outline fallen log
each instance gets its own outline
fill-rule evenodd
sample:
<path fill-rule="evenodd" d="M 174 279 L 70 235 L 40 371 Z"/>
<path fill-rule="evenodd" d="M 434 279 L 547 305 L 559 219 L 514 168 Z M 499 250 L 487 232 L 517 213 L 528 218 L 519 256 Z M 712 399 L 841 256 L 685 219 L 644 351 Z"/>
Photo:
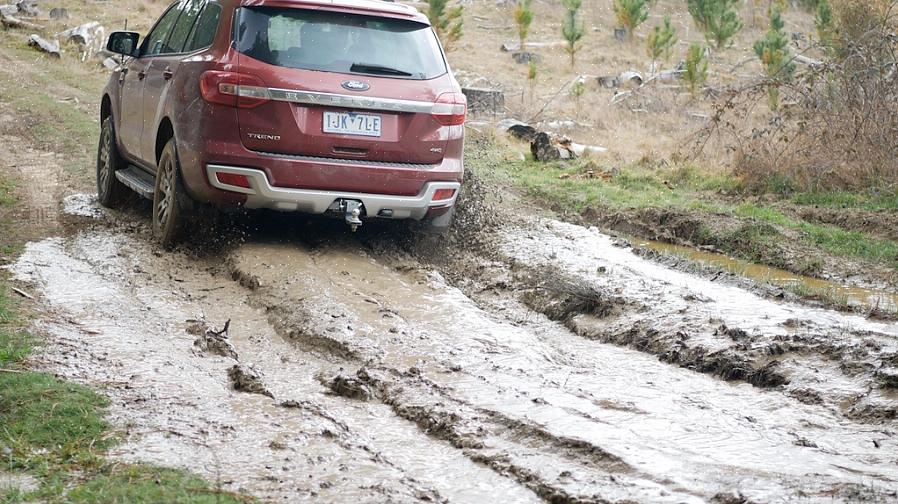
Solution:
<path fill-rule="evenodd" d="M 103 48 L 105 41 L 105 29 L 98 21 L 92 21 L 61 32 L 57 35 L 61 40 L 78 45 L 80 48 L 82 62 L 92 57 Z"/>
<path fill-rule="evenodd" d="M 22 20 L 14 16 L 10 15 L 0 15 L 0 23 L 6 28 L 20 28 L 34 30 L 42 30 L 45 28 L 42 26 L 37 24 Z"/>
<path fill-rule="evenodd" d="M 47 53 L 51 56 L 57 58 L 61 58 L 61 52 L 58 43 L 49 41 L 35 34 L 29 35 L 28 45 L 42 51 Z"/>

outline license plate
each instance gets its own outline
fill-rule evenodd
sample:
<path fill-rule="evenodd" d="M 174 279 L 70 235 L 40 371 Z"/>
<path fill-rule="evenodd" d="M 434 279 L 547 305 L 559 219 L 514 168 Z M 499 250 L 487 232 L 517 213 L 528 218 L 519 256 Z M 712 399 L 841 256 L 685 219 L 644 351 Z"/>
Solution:
<path fill-rule="evenodd" d="M 323 132 L 350 135 L 377 137 L 381 137 L 381 116 L 377 115 L 339 112 L 333 112 L 325 111 L 323 118 Z"/>

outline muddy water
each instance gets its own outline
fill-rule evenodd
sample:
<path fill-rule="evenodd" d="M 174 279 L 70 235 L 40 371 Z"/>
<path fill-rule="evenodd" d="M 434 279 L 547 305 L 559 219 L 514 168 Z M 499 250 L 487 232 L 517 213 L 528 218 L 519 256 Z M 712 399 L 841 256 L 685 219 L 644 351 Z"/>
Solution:
<path fill-rule="evenodd" d="M 110 414 L 114 423 L 125 429 L 126 443 L 115 451 L 121 458 L 187 467 L 232 490 L 244 489 L 268 501 L 312 498 L 335 502 L 431 499 L 476 502 L 506 495 L 512 502 L 532 502 L 536 496 L 518 484 L 471 462 L 448 444 L 429 438 L 409 422 L 396 418 L 385 405 L 344 400 L 327 394 L 314 375 L 339 371 L 339 361 L 296 351 L 273 331 L 262 312 L 248 305 L 245 291 L 229 279 L 208 274 L 208 266 L 177 255 L 157 255 L 145 244 L 123 235 L 102 232 L 82 234 L 68 241 L 57 238 L 30 244 L 13 271 L 18 279 L 36 283 L 49 306 L 40 331 L 49 335 L 51 344 L 43 356 L 44 366 L 69 378 L 106 388 L 112 399 Z M 185 332 L 185 320 L 203 317 L 220 325 L 231 319 L 230 335 L 240 360 L 259 368 L 275 398 L 233 392 L 226 371 L 235 361 L 196 353 L 193 343 L 195 337 Z M 277 406 L 284 400 L 298 401 L 298 409 Z"/>
<path fill-rule="evenodd" d="M 709 357 L 759 369 L 767 364 L 786 382 L 785 391 L 808 402 L 822 402 L 853 415 L 870 408 L 890 417 L 898 404 L 898 396 L 890 389 L 879 386 L 873 371 L 891 372 L 898 345 L 898 324 L 869 321 L 863 317 L 766 299 L 737 287 L 721 284 L 671 269 L 633 254 L 631 249 L 619 246 L 614 239 L 595 230 L 552 221 L 540 221 L 526 230 L 512 229 L 504 234 L 502 248 L 512 261 L 533 267 L 550 266 L 567 272 L 619 299 L 619 312 L 602 320 L 582 318 L 576 324 L 584 335 L 640 347 L 653 345 L 657 354 L 685 361 L 686 367 L 702 367 L 704 363 L 696 363 L 683 357 L 693 350 Z"/>
<path fill-rule="evenodd" d="M 811 277 L 796 274 L 783 270 L 753 263 L 716 253 L 703 251 L 688 247 L 660 242 L 634 238 L 630 240 L 635 247 L 646 248 L 660 253 L 673 255 L 708 265 L 764 283 L 768 283 L 781 287 L 831 295 L 836 299 L 844 299 L 850 306 L 867 310 L 876 308 L 893 312 L 898 311 L 898 293 L 850 286 Z"/>
<path fill-rule="evenodd" d="M 13 269 L 17 279 L 31 282 L 48 304 L 39 327 L 50 338 L 41 365 L 64 376 L 103 387 L 112 396 L 111 419 L 124 430 L 126 442 L 116 452 L 120 458 L 189 467 L 230 490 L 244 489 L 266 500 L 399 501 L 501 502 L 634 500 L 645 502 L 699 502 L 739 495 L 761 502 L 792 500 L 825 501 L 863 496 L 887 500 L 898 482 L 898 439 L 891 425 L 856 423 L 827 404 L 804 404 L 785 395 L 719 379 L 660 362 L 651 354 L 587 339 L 503 294 L 475 301 L 434 270 L 395 250 L 373 251 L 341 233 L 330 233 L 310 244 L 253 236 L 222 259 L 206 261 L 156 250 L 135 236 L 101 228 L 31 244 Z M 578 273 L 605 282 L 620 295 L 653 303 L 656 322 L 706 328 L 710 318 L 734 324 L 756 319 L 761 305 L 731 308 L 719 286 L 650 266 L 591 231 L 550 223 L 509 232 L 503 250 L 519 264 L 549 262 Z M 274 398 L 232 391 L 227 375 L 236 360 L 201 352 L 186 331 L 188 319 L 203 319 L 216 328 L 231 320 L 229 335 L 240 363 L 255 369 Z M 809 314 L 819 328 L 856 324 L 884 338 L 889 327 L 822 311 Z M 781 306 L 734 291 L 739 302 L 768 303 L 776 318 L 751 326 L 783 331 L 779 318 L 809 315 L 803 307 Z M 365 394 L 347 393 L 334 377 L 362 388 Z M 850 392 L 862 385 L 833 372 Z M 67 203 L 84 215 L 93 214 L 77 199 Z M 673 319 L 683 305 L 690 320 Z M 500 271 L 501 281 L 513 284 L 512 273 Z M 698 295 L 701 313 L 689 314 Z M 860 337 L 846 329 L 844 340 Z M 706 333 L 700 340 L 721 343 Z M 634 324 L 627 314 L 618 323 Z"/>
<path fill-rule="evenodd" d="M 663 364 L 643 353 L 588 341 L 511 301 L 504 305 L 500 316 L 484 311 L 458 290 L 446 284 L 438 273 L 403 262 L 394 270 L 350 244 L 339 242 L 313 248 L 293 244 L 249 243 L 234 254 L 234 267 L 289 304 L 333 307 L 330 317 L 347 315 L 352 331 L 328 331 L 341 346 L 355 350 L 366 365 L 401 371 L 414 367 L 428 382 L 407 395 L 389 396 L 389 402 L 414 403 L 475 440 L 467 450 L 483 461 L 501 452 L 509 472 L 535 475 L 547 487 L 571 499 L 630 498 L 645 501 L 685 501 L 706 499 L 734 489 L 761 502 L 806 493 L 823 495 L 834 489 L 871 483 L 885 489 L 898 482 L 898 470 L 891 461 L 898 444 L 879 428 L 847 424 L 825 408 L 806 406 L 775 393 L 760 392 L 747 385 L 732 385 Z M 883 441 L 890 444 L 882 453 L 873 447 Z M 825 475 L 808 482 L 808 474 Z"/>

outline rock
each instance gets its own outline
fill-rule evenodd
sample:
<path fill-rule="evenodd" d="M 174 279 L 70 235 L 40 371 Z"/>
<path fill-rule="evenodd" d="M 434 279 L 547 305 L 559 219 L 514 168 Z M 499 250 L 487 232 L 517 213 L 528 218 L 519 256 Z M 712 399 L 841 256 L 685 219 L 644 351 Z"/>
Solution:
<path fill-rule="evenodd" d="M 92 57 L 104 48 L 106 42 L 105 29 L 98 21 L 92 21 L 61 32 L 57 35 L 61 40 L 78 45 L 82 54 L 81 59 L 83 61 Z"/>
<path fill-rule="evenodd" d="M 69 19 L 70 15 L 67 9 L 58 7 L 50 10 L 50 15 L 49 13 L 51 19 Z"/>
<path fill-rule="evenodd" d="M 20 0 L 15 3 L 18 13 L 24 16 L 35 17 L 40 16 L 40 9 L 36 5 L 37 2 L 34 0 Z"/>
<path fill-rule="evenodd" d="M 501 90 L 493 89 L 467 87 L 463 87 L 462 91 L 467 98 L 469 114 L 481 114 L 483 113 L 494 114 L 504 113 L 505 105 L 504 94 Z"/>
<path fill-rule="evenodd" d="M 250 365 L 237 364 L 228 369 L 228 376 L 234 389 L 238 391 L 263 395 L 273 398 L 273 394 L 264 386 L 262 379 L 261 373 L 255 369 Z"/>
<path fill-rule="evenodd" d="M 531 152 L 535 160 L 546 162 L 551 161 L 568 159 L 572 159 L 576 156 L 568 146 L 571 142 L 569 138 L 554 135 L 544 132 L 539 132 L 534 138 L 531 143 Z"/>
<path fill-rule="evenodd" d="M 603 147 L 579 144 L 575 143 L 568 137 L 544 132 L 539 132 L 534 138 L 531 143 L 531 152 L 534 158 L 539 161 L 550 161 L 571 159 L 588 154 L 595 154 L 607 152 L 607 149 Z"/>
<path fill-rule="evenodd" d="M 532 62 L 537 63 L 541 62 L 542 58 L 540 55 L 534 53 L 523 51 L 515 52 L 511 55 L 514 61 L 519 64 L 526 64 Z"/>
<path fill-rule="evenodd" d="M 0 17 L 11 16 L 15 16 L 18 12 L 18 7 L 15 5 L 0 5 Z"/>
<path fill-rule="evenodd" d="M 55 58 L 60 58 L 61 54 L 59 44 L 55 42 L 50 42 L 35 34 L 29 35 L 28 45 L 46 53 Z"/>
<path fill-rule="evenodd" d="M 624 41 L 628 40 L 628 32 L 626 28 L 620 27 L 616 27 L 614 30 L 614 39 L 620 41 Z"/>

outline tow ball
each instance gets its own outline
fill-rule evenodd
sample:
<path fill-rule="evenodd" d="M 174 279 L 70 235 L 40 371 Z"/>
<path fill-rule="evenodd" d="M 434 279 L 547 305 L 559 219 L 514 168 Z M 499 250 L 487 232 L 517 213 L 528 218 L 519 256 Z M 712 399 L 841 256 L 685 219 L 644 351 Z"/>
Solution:
<path fill-rule="evenodd" d="M 353 233 L 363 224 L 360 218 L 363 209 L 363 205 L 361 202 L 353 200 L 343 200 L 344 212 L 344 217 L 346 222 L 350 227 Z"/>

